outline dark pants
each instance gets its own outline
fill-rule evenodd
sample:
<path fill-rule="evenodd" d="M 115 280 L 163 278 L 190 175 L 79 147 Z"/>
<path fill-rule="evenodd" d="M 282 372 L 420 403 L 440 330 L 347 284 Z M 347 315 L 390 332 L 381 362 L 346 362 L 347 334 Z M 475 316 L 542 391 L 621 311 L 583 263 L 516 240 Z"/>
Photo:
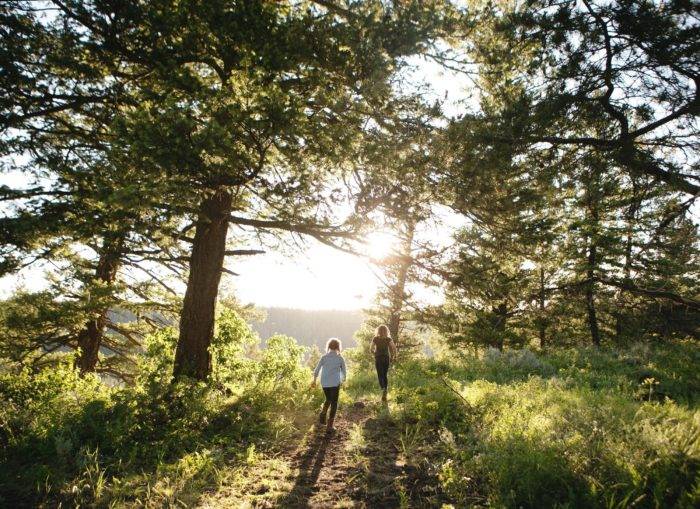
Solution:
<path fill-rule="evenodd" d="M 339 386 L 334 387 L 323 387 L 324 394 L 326 399 L 323 406 L 322 413 L 325 415 L 330 406 L 330 412 L 329 419 L 333 420 L 336 414 L 338 404 L 339 392 Z"/>
<path fill-rule="evenodd" d="M 388 387 L 388 371 L 390 364 L 389 357 L 380 356 L 375 358 L 375 365 L 377 373 L 379 384 L 381 389 L 386 390 Z"/>

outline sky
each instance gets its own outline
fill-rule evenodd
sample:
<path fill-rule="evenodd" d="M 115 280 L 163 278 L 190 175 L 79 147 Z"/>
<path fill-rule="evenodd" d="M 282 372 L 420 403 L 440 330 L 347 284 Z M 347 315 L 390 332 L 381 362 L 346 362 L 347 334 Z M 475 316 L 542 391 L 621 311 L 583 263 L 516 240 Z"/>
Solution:
<path fill-rule="evenodd" d="M 226 266 L 239 276 L 225 275 L 222 281 L 221 294 L 233 294 L 244 303 L 252 303 L 259 307 L 284 307 L 306 309 L 343 309 L 347 310 L 364 309 L 371 306 L 378 290 L 382 285 L 379 271 L 368 260 L 344 253 L 309 238 L 295 252 L 267 250 L 266 254 L 229 259 Z M 441 67 L 431 61 L 416 59 L 410 62 L 413 71 L 405 75 L 409 86 L 428 86 L 431 91 L 429 98 L 443 100 L 447 114 L 456 114 L 459 110 L 459 101 L 465 98 L 468 84 L 462 77 L 443 71 Z M 40 290 L 46 283 L 42 266 L 35 266 L 18 274 L 0 278 L 0 298 L 8 298 L 19 286 L 29 290 Z M 367 241 L 367 256 L 378 258 L 391 252 L 391 235 L 387 232 L 377 232 Z M 19 188 L 26 179 L 18 172 L 0 173 L 0 184 Z M 441 244 L 450 238 L 451 228 L 446 227 L 426 233 L 430 239 Z M 427 302 L 437 302 L 441 297 L 426 289 L 415 288 L 417 299 Z M 448 218 L 447 225 L 454 224 L 454 218 Z"/>
<path fill-rule="evenodd" d="M 276 252 L 229 261 L 228 267 L 239 275 L 224 282 L 224 292 L 229 284 L 236 296 L 244 302 L 251 302 L 264 307 L 276 306 L 309 309 L 363 309 L 371 306 L 378 290 L 382 285 L 380 272 L 367 260 L 350 255 L 310 239 L 302 252 L 289 255 Z M 455 116 L 460 110 L 460 102 L 468 98 L 469 82 L 462 76 L 446 71 L 433 61 L 416 58 L 409 63 L 414 70 L 405 77 L 413 87 L 427 86 L 431 90 L 427 98 L 441 100 L 446 114 Z M 367 242 L 367 256 L 379 258 L 391 252 L 392 239 L 389 232 L 376 232 Z M 441 211 L 444 228 L 423 232 L 429 241 L 441 244 L 448 242 L 454 227 L 459 224 L 459 219 Z M 440 296 L 425 288 L 413 288 L 414 293 L 419 300 L 432 303 L 440 300 Z"/>
<path fill-rule="evenodd" d="M 229 262 L 229 268 L 240 275 L 226 282 L 243 302 L 251 302 L 264 307 L 274 306 L 311 309 L 363 309 L 371 306 L 378 290 L 382 285 L 380 272 L 369 261 L 339 251 L 311 239 L 307 241 L 305 252 L 288 255 L 272 252 Z M 409 85 L 417 88 L 423 85 L 429 87 L 428 100 L 440 100 L 447 115 L 459 114 L 461 102 L 468 99 L 470 83 L 462 76 L 445 70 L 433 61 L 415 58 L 409 62 L 413 71 L 405 76 Z M 451 216 L 447 211 L 441 211 L 444 227 L 424 232 L 426 239 L 439 244 L 448 242 L 454 227 L 459 224 L 459 219 Z M 367 256 L 378 258 L 391 252 L 391 236 L 389 232 L 377 232 L 367 240 Z M 440 300 L 440 296 L 426 288 L 413 288 L 415 295 L 420 301 L 433 303 Z"/>
<path fill-rule="evenodd" d="M 227 266 L 240 275 L 235 277 L 229 276 L 225 284 L 230 284 L 237 297 L 244 302 L 250 302 L 267 307 L 288 307 L 308 309 L 356 309 L 369 307 L 377 290 L 379 282 L 375 274 L 376 271 L 368 261 L 310 240 L 304 253 L 287 255 L 275 252 L 228 261 Z"/>

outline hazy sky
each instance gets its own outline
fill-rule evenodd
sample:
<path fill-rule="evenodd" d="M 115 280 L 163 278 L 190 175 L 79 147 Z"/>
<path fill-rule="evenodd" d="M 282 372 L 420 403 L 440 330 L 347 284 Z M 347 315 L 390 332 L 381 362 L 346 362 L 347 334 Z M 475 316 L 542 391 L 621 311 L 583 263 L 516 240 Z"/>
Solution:
<path fill-rule="evenodd" d="M 356 309 L 370 306 L 381 283 L 376 270 L 368 261 L 336 250 L 310 239 L 305 241 L 301 249 L 293 253 L 271 251 L 258 256 L 230 259 L 226 266 L 240 276 L 226 276 L 222 282 L 222 291 L 226 293 L 233 292 L 240 300 L 262 306 L 275 306 L 312 309 Z M 416 71 L 407 77 L 410 84 L 417 86 L 421 84 L 429 86 L 434 98 L 445 101 L 447 111 L 454 114 L 457 110 L 456 102 L 463 98 L 467 82 L 458 76 L 444 73 L 437 64 L 415 59 Z M 9 296 L 19 285 L 35 291 L 46 284 L 41 267 L 35 267 L 17 274 L 0 279 L 0 298 Z M 367 245 L 368 255 L 376 257 L 387 253 L 391 248 L 388 234 L 377 233 Z M 17 172 L 0 174 L 0 185 L 20 186 L 25 179 Z M 434 237 L 449 237 L 451 233 L 449 227 L 429 234 Z M 417 293 L 425 299 L 436 300 L 436 296 L 420 289 Z"/>
<path fill-rule="evenodd" d="M 378 285 L 378 281 L 369 263 L 359 258 L 339 251 L 311 240 L 305 252 L 286 257 L 282 254 L 273 252 L 247 258 L 230 260 L 227 267 L 241 275 L 227 278 L 236 294 L 243 302 L 251 302 L 263 306 L 276 306 L 315 309 L 352 309 L 366 307 L 370 304 Z"/>

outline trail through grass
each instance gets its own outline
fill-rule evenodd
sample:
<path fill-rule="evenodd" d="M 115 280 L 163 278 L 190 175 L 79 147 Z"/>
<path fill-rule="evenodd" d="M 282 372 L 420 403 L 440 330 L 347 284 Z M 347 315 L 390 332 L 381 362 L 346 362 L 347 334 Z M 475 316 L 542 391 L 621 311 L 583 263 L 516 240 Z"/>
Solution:
<path fill-rule="evenodd" d="M 340 408 L 336 423 L 336 432 L 327 435 L 324 427 L 312 421 L 307 416 L 298 433 L 290 437 L 279 452 L 271 456 L 256 458 L 223 482 L 216 490 L 205 494 L 200 501 L 201 507 L 288 507 L 292 508 L 399 507 L 431 506 L 437 502 L 433 492 L 436 479 L 425 478 L 420 471 L 408 463 L 404 454 L 406 437 L 392 416 L 389 408 L 372 399 L 364 398 Z"/>
<path fill-rule="evenodd" d="M 70 367 L 33 376 L 25 372 L 0 378 L 0 507 L 100 507 L 311 508 L 492 507 L 515 508 L 566 507 L 623 508 L 698 507 L 700 503 L 700 350 L 694 341 L 640 348 L 626 350 L 560 349 L 545 353 L 525 351 L 485 352 L 481 355 L 408 360 L 391 368 L 389 404 L 382 406 L 372 365 L 348 351 L 350 377 L 341 391 L 335 434 L 329 436 L 316 422 L 322 391 L 308 389 L 312 377 L 293 354 L 280 364 L 280 351 L 265 355 L 262 362 L 236 363 L 230 379 L 242 380 L 236 393 L 203 384 L 170 386 L 154 380 L 131 388 L 109 389 L 94 380 L 78 378 Z M 297 346 L 287 340 L 273 347 L 294 353 Z"/>

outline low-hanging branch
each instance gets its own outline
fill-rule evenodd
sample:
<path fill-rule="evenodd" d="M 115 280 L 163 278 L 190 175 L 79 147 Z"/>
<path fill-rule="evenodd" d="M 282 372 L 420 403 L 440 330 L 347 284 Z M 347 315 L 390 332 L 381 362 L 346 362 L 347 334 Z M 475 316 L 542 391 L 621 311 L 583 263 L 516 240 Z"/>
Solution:
<path fill-rule="evenodd" d="M 256 249 L 237 249 L 235 250 L 228 250 L 224 252 L 225 256 L 249 256 L 263 254 L 266 252 L 264 250 Z"/>
<path fill-rule="evenodd" d="M 355 238 L 355 233 L 343 230 L 338 230 L 339 226 L 329 226 L 318 224 L 311 224 L 295 223 L 285 220 L 262 220 L 230 215 L 229 221 L 234 224 L 254 227 L 264 229 L 276 229 L 315 236 L 350 238 Z"/>
<path fill-rule="evenodd" d="M 700 310 L 700 301 L 692 298 L 682 296 L 670 291 L 645 288 L 636 285 L 628 281 L 620 281 L 608 278 L 600 277 L 596 277 L 594 280 L 604 285 L 615 287 L 633 293 L 650 297 L 665 299 L 688 307 L 696 310 Z"/>

